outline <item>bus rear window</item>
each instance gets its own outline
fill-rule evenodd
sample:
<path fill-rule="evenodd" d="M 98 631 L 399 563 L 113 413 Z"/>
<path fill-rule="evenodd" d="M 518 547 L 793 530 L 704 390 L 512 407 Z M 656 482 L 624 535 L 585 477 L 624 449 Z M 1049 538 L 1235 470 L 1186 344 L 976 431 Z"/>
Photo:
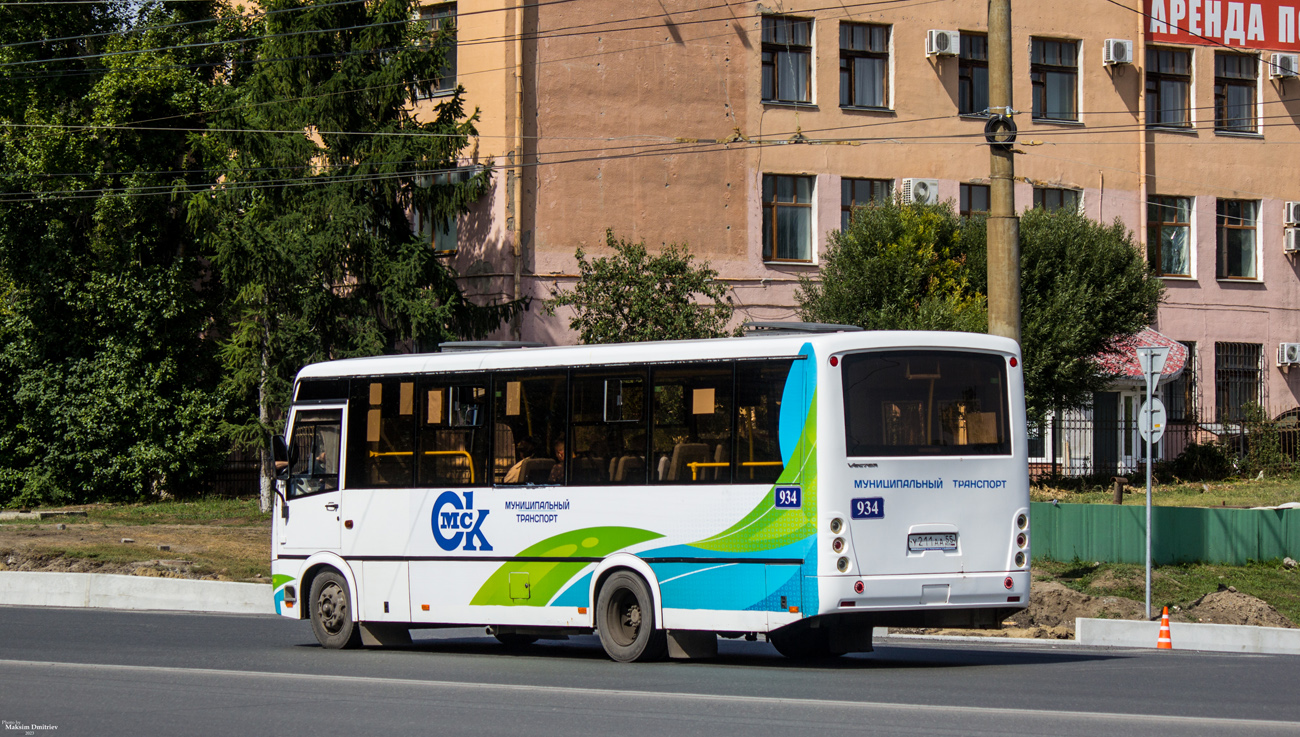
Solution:
<path fill-rule="evenodd" d="M 846 447 L 848 456 L 917 456 L 1010 455 L 1005 358 L 996 355 L 950 351 L 907 350 L 848 354 L 843 359 Z"/>

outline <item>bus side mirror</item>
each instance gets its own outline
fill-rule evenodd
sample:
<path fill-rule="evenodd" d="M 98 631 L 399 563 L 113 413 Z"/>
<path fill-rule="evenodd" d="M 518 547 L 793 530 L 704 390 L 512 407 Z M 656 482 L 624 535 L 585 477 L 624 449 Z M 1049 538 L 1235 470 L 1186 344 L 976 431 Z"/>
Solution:
<path fill-rule="evenodd" d="M 290 455 L 288 446 L 284 439 L 281 435 L 274 435 L 272 438 L 272 453 L 274 468 L 274 478 L 278 480 L 287 480 L 290 475 Z"/>

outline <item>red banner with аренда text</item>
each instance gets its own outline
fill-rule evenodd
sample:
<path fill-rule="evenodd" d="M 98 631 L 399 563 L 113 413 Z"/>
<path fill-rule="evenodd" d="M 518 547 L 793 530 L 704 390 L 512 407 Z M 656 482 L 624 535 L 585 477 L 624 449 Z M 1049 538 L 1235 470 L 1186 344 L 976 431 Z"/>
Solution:
<path fill-rule="evenodd" d="M 1263 0 L 1247 1 L 1225 0 L 1144 0 L 1146 15 L 1146 38 L 1148 42 L 1159 42 L 1206 45 L 1224 45 L 1238 48 L 1300 52 L 1300 44 L 1297 40 L 1297 0 Z"/>

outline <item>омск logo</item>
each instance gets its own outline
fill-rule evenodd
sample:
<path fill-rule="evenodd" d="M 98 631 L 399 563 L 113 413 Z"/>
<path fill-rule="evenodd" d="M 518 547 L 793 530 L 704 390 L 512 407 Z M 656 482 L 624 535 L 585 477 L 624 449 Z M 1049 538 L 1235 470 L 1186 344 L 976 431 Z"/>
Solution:
<path fill-rule="evenodd" d="M 431 520 L 433 535 L 440 548 L 447 551 L 453 550 L 464 542 L 463 549 L 469 551 L 481 550 L 488 551 L 494 550 L 481 531 L 481 527 L 490 510 L 474 510 L 473 505 L 473 492 L 463 492 L 464 502 L 454 491 L 445 491 L 437 499 L 433 507 Z M 458 511 L 442 511 L 449 506 Z M 449 534 L 443 531 L 456 531 Z M 479 545 L 475 546 L 476 537 Z"/>

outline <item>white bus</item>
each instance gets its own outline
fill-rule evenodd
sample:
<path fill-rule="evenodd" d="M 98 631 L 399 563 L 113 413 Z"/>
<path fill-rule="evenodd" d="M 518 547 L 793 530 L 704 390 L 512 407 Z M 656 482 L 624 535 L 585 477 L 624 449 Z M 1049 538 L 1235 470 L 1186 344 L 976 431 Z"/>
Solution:
<path fill-rule="evenodd" d="M 627 661 L 714 655 L 719 637 L 766 638 L 788 657 L 816 657 L 871 650 L 873 626 L 987 628 L 1027 605 L 1030 585 L 1027 443 L 1019 350 L 1012 340 L 968 333 L 826 330 L 836 326 L 802 326 L 744 338 L 587 346 L 475 350 L 341 360 L 306 366 L 297 377 L 285 435 L 274 444 L 282 471 L 273 526 L 274 606 L 281 616 L 309 619 L 320 644 L 332 648 L 409 642 L 410 629 L 477 625 L 509 645 L 595 632 L 611 658 Z"/>

